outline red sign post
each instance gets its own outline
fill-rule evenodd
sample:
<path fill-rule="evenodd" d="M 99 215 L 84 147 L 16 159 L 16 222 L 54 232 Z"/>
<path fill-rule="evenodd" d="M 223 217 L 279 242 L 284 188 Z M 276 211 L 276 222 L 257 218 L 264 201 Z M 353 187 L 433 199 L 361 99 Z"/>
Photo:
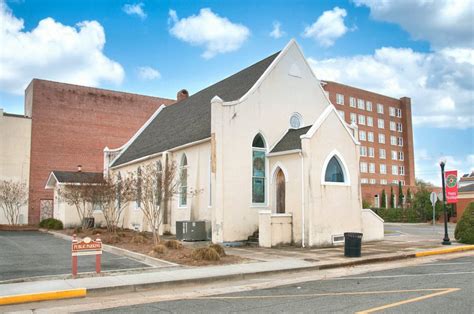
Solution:
<path fill-rule="evenodd" d="M 76 277 L 78 272 L 78 255 L 96 255 L 96 273 L 100 273 L 101 268 L 102 243 L 98 233 L 95 241 L 88 237 L 84 238 L 80 243 L 77 239 L 76 235 L 74 233 L 72 243 L 72 273 L 73 277 Z"/>
<path fill-rule="evenodd" d="M 454 170 L 450 171 L 446 171 L 445 173 L 446 193 L 446 200 L 448 204 L 457 203 L 458 192 L 457 175 L 457 170 Z"/>

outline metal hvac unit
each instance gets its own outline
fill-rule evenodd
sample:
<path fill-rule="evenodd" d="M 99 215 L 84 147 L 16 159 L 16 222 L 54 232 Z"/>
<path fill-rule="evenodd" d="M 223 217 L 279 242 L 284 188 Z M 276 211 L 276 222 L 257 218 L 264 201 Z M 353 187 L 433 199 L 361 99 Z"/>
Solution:
<path fill-rule="evenodd" d="M 176 239 L 183 241 L 203 241 L 210 240 L 211 236 L 211 226 L 209 221 L 176 221 Z"/>

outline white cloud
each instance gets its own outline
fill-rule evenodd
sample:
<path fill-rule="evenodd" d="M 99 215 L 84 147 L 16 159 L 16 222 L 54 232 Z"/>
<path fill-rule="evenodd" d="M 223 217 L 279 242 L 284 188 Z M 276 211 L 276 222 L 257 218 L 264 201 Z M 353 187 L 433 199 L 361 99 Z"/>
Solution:
<path fill-rule="evenodd" d="M 474 29 L 472 25 L 473 15 L 474 0 L 403 0 L 391 1 L 369 0 L 353 0 L 357 5 L 370 7 L 370 16 L 377 20 L 390 22 L 399 24 L 404 29 L 410 33 L 413 39 L 417 39 L 428 40 L 433 46 L 438 48 L 451 46 L 462 47 L 474 47 Z"/>
<path fill-rule="evenodd" d="M 302 36 L 306 38 L 312 38 L 318 42 L 321 46 L 325 47 L 329 47 L 333 45 L 335 41 L 346 33 L 349 29 L 344 23 L 344 19 L 347 14 L 346 10 L 335 6 L 332 10 L 325 11 L 312 25 L 306 27 Z"/>
<path fill-rule="evenodd" d="M 147 15 L 143 9 L 144 5 L 143 3 L 138 3 L 134 4 L 125 4 L 122 9 L 126 14 L 131 15 L 135 15 L 139 17 L 143 20 L 144 19 L 148 16 Z"/>
<path fill-rule="evenodd" d="M 239 49 L 249 36 L 250 32 L 248 28 L 241 24 L 237 24 L 233 23 L 226 18 L 213 13 L 210 8 L 202 8 L 198 15 L 193 15 L 189 17 L 180 19 L 178 17 L 176 11 L 170 9 L 169 13 L 170 33 L 175 37 L 194 46 L 202 46 L 206 48 L 202 56 L 204 59 L 209 59 L 220 53 L 225 53 L 234 51 Z"/>
<path fill-rule="evenodd" d="M 458 177 L 469 172 L 474 171 L 474 155 L 455 156 L 451 155 L 439 155 L 435 156 L 424 148 L 415 149 L 415 167 L 416 177 L 441 187 L 441 170 L 439 164 L 442 159 L 446 162 L 446 170 L 458 170 Z"/>
<path fill-rule="evenodd" d="M 474 171 L 474 154 L 471 154 L 467 156 L 466 159 L 468 166 L 471 171 Z"/>
<path fill-rule="evenodd" d="M 268 34 L 272 37 L 276 39 L 278 39 L 282 37 L 287 34 L 285 32 L 281 30 L 281 23 L 277 21 L 273 22 L 273 28 L 271 32 Z"/>
<path fill-rule="evenodd" d="M 118 84 L 122 82 L 124 75 L 124 71 L 121 65 L 104 55 L 103 50 L 106 39 L 103 27 L 96 21 L 83 21 L 72 27 L 64 25 L 51 18 L 46 18 L 40 21 L 37 27 L 28 32 L 23 31 L 24 23 L 22 19 L 16 18 L 4 2 L 0 0 L 0 42 L 2 46 L 0 50 L 0 90 L 11 93 L 22 94 L 28 83 L 34 78 L 42 78 L 92 86 L 98 86 L 102 81 L 106 81 Z"/>
<path fill-rule="evenodd" d="M 159 71 L 151 67 L 147 66 L 142 66 L 144 67 L 139 67 L 137 68 L 138 74 L 139 77 L 144 80 L 152 80 L 161 78 L 161 75 Z"/>
<path fill-rule="evenodd" d="M 435 127 L 466 128 L 474 127 L 474 111 L 472 106 L 474 83 L 472 76 L 474 72 L 474 64 L 466 61 L 472 52 L 466 49 L 449 50 L 443 50 L 427 53 L 416 52 L 408 48 L 383 47 L 376 50 L 373 54 L 317 60 L 312 58 L 307 58 L 319 79 L 335 81 L 369 90 L 397 98 L 407 96 L 412 98 L 413 124 Z M 453 57 L 453 53 L 464 57 Z"/>

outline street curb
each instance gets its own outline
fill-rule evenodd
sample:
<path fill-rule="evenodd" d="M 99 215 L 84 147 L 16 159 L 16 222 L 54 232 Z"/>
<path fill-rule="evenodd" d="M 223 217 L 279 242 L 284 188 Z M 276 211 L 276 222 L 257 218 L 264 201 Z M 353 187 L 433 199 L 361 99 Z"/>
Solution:
<path fill-rule="evenodd" d="M 65 290 L 52 291 L 36 293 L 16 295 L 6 296 L 0 296 L 0 305 L 10 305 L 14 304 L 34 302 L 41 301 L 54 300 L 86 297 L 87 291 L 85 288 L 79 288 L 75 289 Z"/>
<path fill-rule="evenodd" d="M 460 246 L 443 249 L 441 249 L 426 251 L 415 253 L 415 257 L 420 257 L 436 255 L 447 254 L 451 253 L 467 251 L 474 250 L 474 245 L 467 245 L 463 246 Z"/>
<path fill-rule="evenodd" d="M 470 246 L 463 246 L 441 250 L 434 250 L 415 253 L 416 252 L 390 256 L 378 257 L 362 260 L 354 260 L 336 263 L 294 268 L 264 271 L 249 273 L 243 273 L 210 277 L 186 279 L 147 283 L 110 287 L 104 287 L 89 289 L 88 292 L 89 295 L 101 295 L 116 292 L 135 292 L 152 289 L 163 288 L 171 288 L 189 285 L 204 284 L 214 282 L 219 282 L 238 279 L 240 280 L 256 278 L 263 275 L 284 274 L 296 273 L 306 271 L 310 271 L 348 267 L 369 264 L 401 260 L 432 255 L 437 255 L 462 252 L 465 251 L 474 250 L 474 245 Z"/>
<path fill-rule="evenodd" d="M 105 287 L 93 288 L 88 290 L 88 295 L 104 295 L 117 292 L 137 292 L 151 289 L 180 287 L 190 285 L 203 284 L 227 281 L 239 279 L 237 280 L 253 279 L 263 275 L 286 274 L 296 273 L 306 271 L 314 271 L 319 270 L 353 266 L 405 259 L 415 257 L 415 253 L 406 254 L 383 257 L 379 257 L 362 260 L 356 260 L 332 264 L 309 266 L 302 267 L 246 273 L 242 273 L 209 277 L 196 278 L 175 280 L 128 285 L 109 287 Z"/>

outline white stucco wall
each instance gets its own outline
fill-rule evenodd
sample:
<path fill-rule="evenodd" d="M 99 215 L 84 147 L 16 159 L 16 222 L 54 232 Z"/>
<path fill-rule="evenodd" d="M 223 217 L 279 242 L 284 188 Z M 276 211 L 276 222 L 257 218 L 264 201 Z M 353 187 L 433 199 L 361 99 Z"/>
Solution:
<path fill-rule="evenodd" d="M 23 182 L 28 190 L 29 176 L 29 168 L 31 137 L 31 119 L 23 117 L 4 115 L 3 110 L 0 108 L 0 180 L 11 180 Z M 20 223 L 27 223 L 28 217 L 28 203 L 21 210 Z M 0 210 L 0 224 L 6 224 L 7 220 L 2 210 Z"/>
<path fill-rule="evenodd" d="M 202 143 L 184 148 L 168 152 L 168 158 L 173 161 L 179 166 L 183 153 L 187 155 L 188 166 L 187 170 L 188 174 L 188 191 L 193 190 L 196 192 L 193 196 L 189 195 L 187 201 L 187 205 L 183 207 L 178 206 L 178 195 L 174 196 L 169 205 L 170 213 L 170 223 L 162 226 L 160 232 L 169 231 L 175 235 L 176 221 L 187 220 L 211 220 L 211 209 L 209 200 L 210 162 L 210 142 L 208 141 Z M 128 208 L 124 213 L 124 227 L 133 229 L 136 225 L 140 230 L 149 230 L 141 210 L 137 207 L 135 202 L 131 202 Z M 115 168 L 110 170 L 110 175 L 115 179 L 119 171 L 122 177 L 126 177 L 127 173 L 136 172 L 139 166 L 143 166 L 150 163 L 156 163 L 159 159 L 163 160 L 163 156 L 161 155 L 151 159 Z"/>
<path fill-rule="evenodd" d="M 213 241 L 222 242 L 244 240 L 258 228 L 258 209 L 271 209 L 269 201 L 270 168 L 267 164 L 266 180 L 267 200 L 265 204 L 252 204 L 251 194 L 252 140 L 259 131 L 265 137 L 267 152 L 276 144 L 289 127 L 289 120 L 292 113 L 297 112 L 301 114 L 306 125 L 312 124 L 329 103 L 318 81 L 314 76 L 297 46 L 293 43 L 284 51 L 276 64 L 267 77 L 262 80 L 261 85 L 250 94 L 247 99 L 236 105 L 224 105 L 217 103 L 212 104 L 212 121 L 211 128 L 215 141 L 215 172 L 214 176 L 216 192 L 215 207 L 213 213 Z"/>
<path fill-rule="evenodd" d="M 384 220 L 376 214 L 370 209 L 362 209 L 362 230 L 363 236 L 362 241 L 366 242 L 375 241 L 380 241 L 384 239 Z"/>
<path fill-rule="evenodd" d="M 307 224 L 308 242 L 309 246 L 321 246 L 332 245 L 332 235 L 341 235 L 345 232 L 360 232 L 362 228 L 361 223 L 361 203 L 359 179 L 359 150 L 351 136 L 342 126 L 336 111 L 331 110 L 329 115 L 312 137 L 302 140 L 303 153 L 305 157 L 304 163 L 305 183 L 307 210 L 306 220 Z M 322 183 L 324 180 L 325 164 L 336 150 L 346 169 L 346 181 L 350 183 L 340 184 Z"/>
<path fill-rule="evenodd" d="M 53 215 L 53 218 L 57 219 L 62 221 L 65 228 L 69 228 L 74 227 L 81 226 L 82 223 L 80 219 L 75 206 L 70 205 L 60 197 L 61 189 L 65 187 L 61 185 L 57 185 L 54 189 Z M 93 211 L 94 222 L 96 226 L 106 226 L 104 217 L 101 211 Z"/>

